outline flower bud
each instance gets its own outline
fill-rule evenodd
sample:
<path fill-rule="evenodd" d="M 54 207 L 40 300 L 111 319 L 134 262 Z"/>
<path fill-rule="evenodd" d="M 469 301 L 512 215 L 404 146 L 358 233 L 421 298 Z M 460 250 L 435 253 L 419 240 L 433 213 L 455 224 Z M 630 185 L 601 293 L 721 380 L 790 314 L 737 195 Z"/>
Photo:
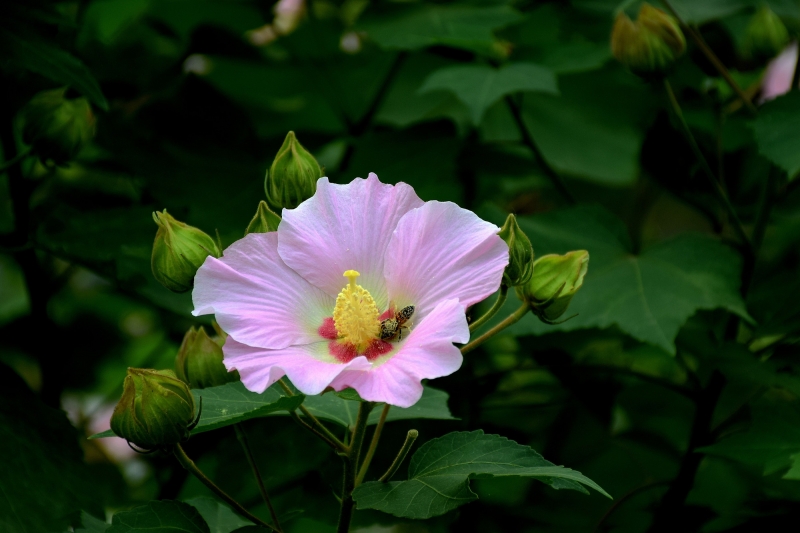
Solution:
<path fill-rule="evenodd" d="M 116 435 L 141 448 L 148 450 L 170 446 L 187 439 L 195 424 L 195 404 L 194 399 L 187 385 L 176 377 L 171 370 L 157 370 L 129 368 L 123 386 L 123 394 L 111 417 L 111 429 Z"/>
<path fill-rule="evenodd" d="M 289 131 L 265 178 L 265 191 L 268 204 L 275 210 L 286 208 L 292 209 L 310 197 L 315 193 L 317 180 L 323 175 L 323 170 L 313 156 L 305 150 L 296 138 L 294 132 Z"/>
<path fill-rule="evenodd" d="M 534 257 L 534 251 L 530 241 L 517 223 L 516 218 L 513 214 L 509 214 L 503 226 L 498 234 L 506 243 L 509 248 L 509 263 L 505 270 L 503 278 L 503 283 L 510 287 L 514 287 L 523 285 L 529 281 L 534 271 L 533 263 Z"/>
<path fill-rule="evenodd" d="M 586 250 L 571 251 L 564 255 L 546 255 L 536 260 L 533 267 L 533 275 L 527 284 L 518 288 L 517 292 L 519 297 L 530 304 L 533 312 L 545 323 L 551 323 L 565 313 L 572 298 L 582 286 L 584 277 L 588 269 L 589 254 Z"/>
<path fill-rule="evenodd" d="M 788 30 L 778 15 L 773 12 L 767 4 L 763 4 L 750 19 L 746 29 L 743 45 L 743 52 L 745 57 L 760 60 L 772 58 L 782 50 L 790 40 Z"/>
<path fill-rule="evenodd" d="M 49 160 L 58 165 L 63 164 L 75 158 L 86 143 L 95 136 L 95 118 L 88 100 L 84 97 L 69 99 L 65 98 L 66 88 L 40 92 L 34 96 L 23 109 L 21 115 L 23 126 L 23 141 L 31 146 L 32 153 L 38 156 L 43 162 Z"/>
<path fill-rule="evenodd" d="M 255 215 L 248 225 L 244 235 L 251 233 L 266 233 L 276 231 L 281 220 L 281 217 L 270 210 L 266 202 L 262 200 L 259 204 L 257 211 Z"/>
<path fill-rule="evenodd" d="M 176 376 L 193 389 L 202 389 L 240 380 L 239 375 L 236 371 L 228 372 L 223 363 L 223 352 L 220 344 L 224 343 L 211 338 L 202 326 L 196 329 L 192 327 L 185 335 L 176 358 Z"/>
<path fill-rule="evenodd" d="M 151 259 L 151 266 L 154 277 L 165 287 L 174 292 L 184 292 L 192 289 L 195 273 L 209 255 L 219 257 L 221 253 L 217 244 L 210 236 L 198 229 L 176 220 L 165 211 L 153 213 L 153 219 L 159 227 L 154 242 Z"/>
<path fill-rule="evenodd" d="M 633 72 L 640 75 L 664 73 L 686 49 L 685 38 L 676 20 L 663 11 L 645 3 L 641 6 L 636 22 L 632 21 L 622 10 L 617 16 L 611 33 L 611 49 L 614 57 Z"/>

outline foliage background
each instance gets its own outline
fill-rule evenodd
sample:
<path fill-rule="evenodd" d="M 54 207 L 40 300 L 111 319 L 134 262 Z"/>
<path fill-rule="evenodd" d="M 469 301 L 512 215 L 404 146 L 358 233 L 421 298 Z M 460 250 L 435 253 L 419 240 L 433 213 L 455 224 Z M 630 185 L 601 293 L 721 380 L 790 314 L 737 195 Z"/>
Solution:
<path fill-rule="evenodd" d="M 467 357 L 460 372 L 431 384 L 449 393 L 453 421 L 399 421 L 388 425 L 383 443 L 399 443 L 410 427 L 420 429 L 420 443 L 450 431 L 482 429 L 531 445 L 552 462 L 580 470 L 612 494 L 615 500 L 552 489 L 520 478 L 473 480 L 479 501 L 427 522 L 403 520 L 376 512 L 356 512 L 356 526 L 366 531 L 675 531 L 746 531 L 772 529 L 800 507 L 800 380 L 798 376 L 798 194 L 800 97 L 796 91 L 761 106 L 758 93 L 766 61 L 746 60 L 742 53 L 746 23 L 759 3 L 751 0 L 672 1 L 684 20 L 695 25 L 759 109 L 751 115 L 693 43 L 669 76 L 700 147 L 727 191 L 758 254 L 756 260 L 742 244 L 669 111 L 661 84 L 641 80 L 612 60 L 607 42 L 616 9 L 635 11 L 639 3 L 600 0 L 485 2 L 388 2 L 315 0 L 295 30 L 268 43 L 259 42 L 274 17 L 272 2 L 256 0 L 6 1 L 0 9 L 3 96 L 0 138 L 5 160 L 17 151 L 14 116 L 37 91 L 66 85 L 93 100 L 98 135 L 68 167 L 48 168 L 30 159 L 0 176 L 0 524 L 9 532 L 103 531 L 84 511 L 97 518 L 156 499 L 190 499 L 210 494 L 167 456 L 132 457 L 105 441 L 84 439 L 105 427 L 128 366 L 170 368 L 183 333 L 193 324 L 190 294 L 170 294 L 153 279 L 148 261 L 155 229 L 149 213 L 160 209 L 221 238 L 225 246 L 240 237 L 263 195 L 263 176 L 288 129 L 293 131 L 339 184 L 375 171 L 384 182 L 409 182 L 424 200 L 451 200 L 500 225 L 507 212 L 516 212 L 538 255 L 584 248 L 592 255 L 585 285 L 570 309 L 579 316 L 559 326 L 545 326 L 530 316 Z M 245 423 L 269 487 L 292 532 L 333 530 L 339 462 L 284 418 L 264 418 Z M 219 431 L 192 438 L 186 449 L 219 484 L 262 516 L 266 514 L 233 433 Z M 793 0 L 768 1 L 793 32 L 800 26 L 800 6 Z M 566 185 L 567 196 L 554 185 L 554 174 Z M 375 460 L 384 469 L 390 455 Z"/>

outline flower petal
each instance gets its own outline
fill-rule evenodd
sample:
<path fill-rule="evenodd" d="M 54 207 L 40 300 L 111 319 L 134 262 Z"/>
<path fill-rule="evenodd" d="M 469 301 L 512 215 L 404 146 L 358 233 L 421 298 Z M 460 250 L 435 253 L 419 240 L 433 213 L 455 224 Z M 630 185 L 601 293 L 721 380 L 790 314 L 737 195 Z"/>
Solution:
<path fill-rule="evenodd" d="M 271 350 L 249 346 L 238 342 L 229 337 L 223 348 L 225 366 L 229 371 L 238 370 L 243 384 L 249 390 L 260 394 L 284 375 L 288 376 L 297 389 L 303 393 L 311 395 L 321 393 L 340 373 L 349 369 L 369 368 L 370 364 L 365 357 L 358 357 L 346 364 L 330 362 L 328 352 L 328 341 L 287 347 L 281 349 Z"/>
<path fill-rule="evenodd" d="M 222 258 L 208 257 L 197 273 L 192 297 L 195 306 L 193 316 L 214 313 L 222 329 L 239 342 L 263 348 L 277 349 L 296 344 L 305 344 L 322 340 L 317 331 L 326 317 L 331 315 L 335 300 L 303 279 L 280 259 L 277 250 L 278 233 L 250 233 L 226 249 Z"/>
<path fill-rule="evenodd" d="M 283 218 L 278 230 L 278 251 L 284 262 L 310 282 L 335 298 L 348 281 L 342 277 L 345 270 L 353 269 L 361 274 L 357 282 L 370 292 L 381 310 L 385 309 L 388 303 L 384 279 L 384 259 L 386 248 L 398 222 L 405 213 L 424 204 L 409 185 L 402 183 L 396 185 L 382 184 L 373 172 L 367 180 L 357 179 L 346 185 L 331 184 L 326 177 L 320 179 L 314 196 L 293 210 L 283 210 Z"/>
<path fill-rule="evenodd" d="M 464 308 L 486 298 L 499 288 L 509 255 L 507 244 L 497 235 L 499 228 L 492 224 L 482 220 L 475 214 L 454 204 L 431 201 L 419 208 L 409 212 L 400 221 L 386 253 L 385 276 L 390 300 L 399 308 L 409 305 L 416 305 L 415 319 L 420 320 L 440 302 L 447 299 L 458 298 Z"/>
<path fill-rule="evenodd" d="M 337 391 L 352 386 L 364 400 L 384 402 L 401 407 L 409 407 L 419 400 L 423 390 L 420 380 L 441 377 L 451 374 L 460 368 L 463 358 L 458 347 L 454 346 L 453 342 L 466 343 L 469 339 L 469 330 L 462 304 L 454 298 L 439 303 L 411 332 L 409 336 L 399 346 L 397 352 L 385 359 L 376 361 L 370 369 L 348 369 L 340 374 L 331 384 Z"/>

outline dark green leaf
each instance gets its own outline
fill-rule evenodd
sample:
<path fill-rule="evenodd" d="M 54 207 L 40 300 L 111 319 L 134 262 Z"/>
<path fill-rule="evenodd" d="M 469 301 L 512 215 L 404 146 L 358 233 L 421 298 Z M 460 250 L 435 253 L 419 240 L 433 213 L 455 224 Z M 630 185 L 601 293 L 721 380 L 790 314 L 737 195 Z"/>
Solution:
<path fill-rule="evenodd" d="M 446 90 L 455 94 L 470 110 L 473 124 L 479 124 L 487 108 L 507 94 L 525 91 L 559 94 L 555 75 L 550 69 L 531 63 L 513 63 L 496 69 L 483 65 L 468 65 L 447 67 L 436 71 L 426 78 L 418 92 L 424 93 L 436 90 Z"/>
<path fill-rule="evenodd" d="M 345 400 L 363 402 L 365 401 L 360 396 L 356 390 L 351 388 L 348 388 L 338 392 L 334 392 L 335 395 Z"/>
<path fill-rule="evenodd" d="M 207 524 L 211 533 L 229 533 L 237 529 L 253 524 L 248 520 L 243 518 L 234 512 L 227 506 L 212 498 L 208 497 L 197 497 L 184 501 L 197 509 L 200 514 Z"/>
<path fill-rule="evenodd" d="M 800 171 L 800 132 L 796 127 L 797 122 L 800 121 L 800 94 L 796 91 L 792 91 L 767 103 L 761 108 L 757 117 L 752 123 L 760 153 L 787 172 L 790 180 L 794 179 Z"/>
<path fill-rule="evenodd" d="M 175 501 L 152 501 L 147 504 L 128 511 L 120 512 L 113 516 L 112 524 L 106 533 L 210 533 L 210 529 L 197 509 L 186 503 Z"/>
<path fill-rule="evenodd" d="M 81 526 L 75 529 L 75 533 L 102 533 L 106 532 L 110 525 L 104 521 L 94 517 L 84 511 L 85 512 L 81 512 Z"/>
<path fill-rule="evenodd" d="M 407 481 L 383 483 L 379 482 L 368 482 L 357 488 L 353 495 L 359 509 L 376 509 L 404 518 L 424 519 L 443 514 L 465 503 L 477 499 L 477 495 L 470 489 L 469 478 L 479 476 L 517 476 L 537 479 L 556 488 L 567 488 L 588 493 L 582 484 L 592 488 L 604 495 L 610 497 L 601 487 L 577 471 L 554 465 L 544 459 L 534 450 L 497 435 L 486 435 L 480 430 L 472 432 L 455 432 L 427 442 L 415 453 L 410 462 Z"/>

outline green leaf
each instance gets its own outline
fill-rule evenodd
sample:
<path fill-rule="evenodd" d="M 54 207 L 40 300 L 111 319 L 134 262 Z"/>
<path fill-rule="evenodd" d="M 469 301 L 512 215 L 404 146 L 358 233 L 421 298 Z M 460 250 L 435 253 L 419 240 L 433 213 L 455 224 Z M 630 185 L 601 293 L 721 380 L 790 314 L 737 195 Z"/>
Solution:
<path fill-rule="evenodd" d="M 211 533 L 229 533 L 238 529 L 252 524 L 252 522 L 239 516 L 228 507 L 211 497 L 197 497 L 184 501 L 197 509 L 200 514 L 207 524 Z"/>
<path fill-rule="evenodd" d="M 128 511 L 116 513 L 113 517 L 111 526 L 105 533 L 210 533 L 210 529 L 197 509 L 186 503 L 175 501 L 152 501 L 147 504 Z"/>
<path fill-rule="evenodd" d="M 521 19 L 521 15 L 510 7 L 501 5 L 484 7 L 464 5 L 446 5 L 424 4 L 419 6 L 389 10 L 379 15 L 366 15 L 358 25 L 358 29 L 363 31 L 383 48 L 414 50 L 434 45 L 443 45 L 483 52 L 490 51 L 494 40 L 492 31 L 506 26 Z"/>
<path fill-rule="evenodd" d="M 554 465 L 544 459 L 533 449 L 497 435 L 487 435 L 479 430 L 471 432 L 455 432 L 427 442 L 414 454 L 409 465 L 408 480 L 387 483 L 369 482 L 358 487 L 353 494 L 358 509 L 376 509 L 404 518 L 424 519 L 443 514 L 465 503 L 477 499 L 477 495 L 470 489 L 469 479 L 478 476 L 496 477 L 517 476 L 537 479 L 556 488 L 567 488 L 589 493 L 582 485 L 590 487 L 611 498 L 601 487 L 577 471 Z"/>
<path fill-rule="evenodd" d="M 334 392 L 335 395 L 345 400 L 362 402 L 366 401 L 361 397 L 356 390 L 351 388 L 348 388 L 338 392 Z"/>
<path fill-rule="evenodd" d="M 639 154 L 647 127 L 653 112 L 652 97 L 641 84 L 628 74 L 611 69 L 559 77 L 560 96 L 538 93 L 525 95 L 523 103 L 523 115 L 525 123 L 547 162 L 558 171 L 566 175 L 616 187 L 629 185 L 635 182 L 639 174 Z"/>
<path fill-rule="evenodd" d="M 796 126 L 800 118 L 800 94 L 796 91 L 792 91 L 767 103 L 762 106 L 757 117 L 752 124 L 760 153 L 788 173 L 789 180 L 794 180 L 800 171 L 800 133 Z"/>
<path fill-rule="evenodd" d="M 267 389 L 264 393 L 258 394 L 247 390 L 241 382 L 233 382 L 221 386 L 202 389 L 195 389 L 191 391 L 198 406 L 202 397 L 202 411 L 200 421 L 191 434 L 196 434 L 224 427 L 254 418 L 267 416 L 280 411 L 290 411 L 296 409 L 303 401 L 304 397 L 301 393 L 291 397 L 285 396 L 277 384 Z M 91 436 L 90 439 L 116 436 L 109 430 Z"/>
<path fill-rule="evenodd" d="M 470 109 L 473 125 L 479 125 L 486 109 L 505 95 L 521 91 L 528 91 L 559 94 L 555 75 L 550 69 L 531 63 L 513 63 L 497 69 L 484 65 L 469 65 L 446 67 L 432 73 L 423 83 L 419 90 L 420 94 L 438 90 L 446 90 L 455 94 Z"/>
<path fill-rule="evenodd" d="M 96 518 L 82 510 L 81 515 L 81 527 L 75 528 L 75 533 L 105 533 L 110 526 L 111 525 L 102 520 Z"/>
<path fill-rule="evenodd" d="M 675 354 L 674 340 L 681 326 L 698 310 L 723 308 L 744 317 L 748 316 L 739 292 L 741 259 L 733 250 L 713 238 L 697 234 L 684 234 L 675 239 L 657 244 L 634 256 L 624 224 L 601 207 L 579 207 L 532 217 L 518 217 L 519 223 L 530 239 L 538 256 L 553 253 L 563 254 L 571 250 L 586 249 L 590 254 L 589 268 L 582 288 L 572 300 L 567 315 L 579 315 L 561 324 L 553 326 L 543 325 L 530 314 L 511 331 L 517 334 L 568 331 L 586 328 L 605 328 L 615 325 L 632 337 Z"/>
<path fill-rule="evenodd" d="M 422 398 L 414 405 L 408 408 L 391 407 L 386 419 L 387 422 L 399 420 L 418 419 L 455 420 L 447 405 L 448 393 L 424 385 Z M 324 394 L 317 396 L 307 396 L 304 405 L 310 412 L 319 418 L 339 424 L 346 427 L 354 426 L 358 411 L 358 403 L 346 400 L 334 394 Z M 370 415 L 368 424 L 377 424 L 381 409 L 374 409 Z"/>
<path fill-rule="evenodd" d="M 0 473 L 0 530 L 4 533 L 38 533 L 63 530 L 78 518 L 80 510 L 84 509 L 94 514 L 102 514 L 103 499 L 90 469 L 83 461 L 84 453 L 77 444 L 77 435 L 63 411 L 53 409 L 45 405 L 10 368 L 0 363 L 0 455 L 3 459 Z"/>
<path fill-rule="evenodd" d="M 0 43 L 5 44 L 6 53 L 13 62 L 25 69 L 35 72 L 61 84 L 68 85 L 85 96 L 103 110 L 108 110 L 108 104 L 97 82 L 88 69 L 82 62 L 58 46 L 49 43 L 35 33 L 21 28 L 12 29 L 6 27 L 0 30 Z"/>

